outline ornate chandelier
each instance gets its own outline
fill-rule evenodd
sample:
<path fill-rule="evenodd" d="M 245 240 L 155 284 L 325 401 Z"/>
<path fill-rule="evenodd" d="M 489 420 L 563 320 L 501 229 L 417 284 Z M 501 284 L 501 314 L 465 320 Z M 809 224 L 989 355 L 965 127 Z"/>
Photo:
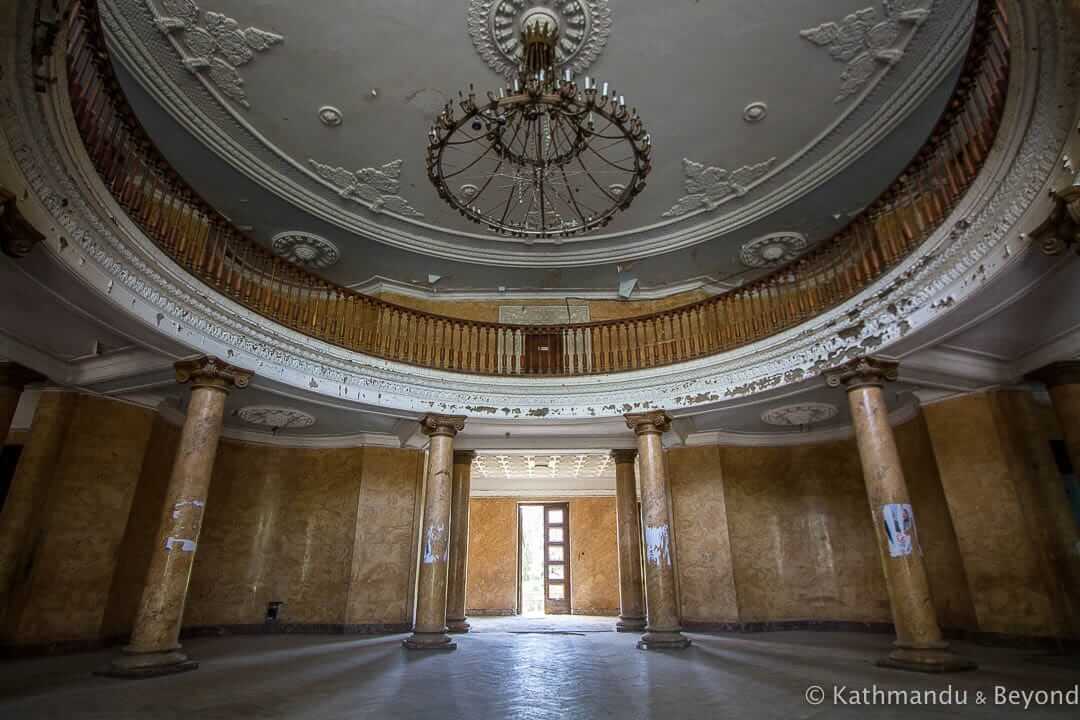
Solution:
<path fill-rule="evenodd" d="M 473 86 L 446 105 L 429 132 L 427 171 L 440 196 L 460 213 L 498 233 L 527 238 L 558 238 L 583 234 L 606 225 L 616 213 L 627 208 L 642 189 L 650 169 L 651 141 L 635 109 L 628 110 L 624 98 L 586 76 L 583 89 L 577 86 L 571 70 L 556 68 L 556 48 L 559 40 L 558 19 L 548 8 L 534 7 L 522 16 L 522 51 L 518 78 L 478 103 Z"/>

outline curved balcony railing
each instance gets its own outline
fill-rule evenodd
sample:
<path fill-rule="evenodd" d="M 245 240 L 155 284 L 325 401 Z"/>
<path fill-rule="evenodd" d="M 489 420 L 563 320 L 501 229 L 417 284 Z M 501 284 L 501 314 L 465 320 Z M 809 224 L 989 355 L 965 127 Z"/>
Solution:
<path fill-rule="evenodd" d="M 944 221 L 973 182 L 994 142 L 1007 96 L 1009 53 L 1007 18 L 998 0 L 981 0 L 973 42 L 952 99 L 924 147 L 886 192 L 843 230 L 796 261 L 728 293 L 656 314 L 608 321 L 560 325 L 531 326 L 476 322 L 416 311 L 336 285 L 277 256 L 244 235 L 201 199 L 165 161 L 134 116 L 114 75 L 103 39 L 95 0 L 77 2 L 69 23 L 66 50 L 68 85 L 74 119 L 92 163 L 112 195 L 144 233 L 185 270 L 225 296 L 289 328 L 352 351 L 429 368 L 490 375 L 577 375 L 635 370 L 681 362 L 726 351 L 776 334 L 842 303 L 876 280 L 915 249 Z"/>

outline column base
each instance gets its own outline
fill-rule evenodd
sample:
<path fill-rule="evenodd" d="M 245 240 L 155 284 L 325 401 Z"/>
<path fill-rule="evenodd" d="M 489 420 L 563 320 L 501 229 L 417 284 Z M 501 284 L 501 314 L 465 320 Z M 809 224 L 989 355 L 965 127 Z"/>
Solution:
<path fill-rule="evenodd" d="M 452 650 L 456 648 L 456 642 L 445 633 L 414 632 L 412 636 L 402 641 L 403 647 L 410 650 Z"/>
<path fill-rule="evenodd" d="M 469 632 L 471 626 L 464 617 L 461 619 L 447 619 L 447 632 L 453 634 L 460 634 Z"/>
<path fill-rule="evenodd" d="M 895 648 L 888 656 L 877 661 L 876 665 L 880 667 L 927 673 L 943 673 L 973 670 L 977 668 L 977 663 L 954 654 L 948 650 L 949 645 L 945 642 L 918 644 L 895 642 Z"/>
<path fill-rule="evenodd" d="M 670 631 L 655 631 L 647 630 L 640 640 L 637 643 L 637 648 L 643 650 L 662 650 L 683 649 L 688 647 L 692 644 L 689 639 L 682 635 L 678 629 Z"/>
<path fill-rule="evenodd" d="M 197 669 L 200 663 L 190 659 L 178 649 L 170 651 L 150 652 L 131 651 L 126 648 L 121 651 L 121 655 L 113 660 L 108 668 L 94 673 L 98 675 L 119 678 L 147 678 L 180 673 Z"/>
<path fill-rule="evenodd" d="M 615 628 L 617 632 L 643 632 L 646 627 L 646 622 L 644 617 L 620 617 L 617 622 Z"/>

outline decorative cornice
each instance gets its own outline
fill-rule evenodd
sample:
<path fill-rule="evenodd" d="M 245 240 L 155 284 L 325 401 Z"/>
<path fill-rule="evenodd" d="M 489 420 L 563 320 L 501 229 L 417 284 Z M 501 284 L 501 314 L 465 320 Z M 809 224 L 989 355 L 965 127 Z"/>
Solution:
<path fill-rule="evenodd" d="M 637 456 L 637 449 L 615 449 L 611 451 L 611 457 L 616 464 L 634 464 Z"/>
<path fill-rule="evenodd" d="M 1080 361 L 1073 360 L 1053 363 L 1028 374 L 1028 378 L 1034 381 L 1042 383 L 1048 388 L 1053 388 L 1064 385 L 1080 385 Z"/>
<path fill-rule="evenodd" d="M 465 428 L 466 417 L 455 415 L 427 414 L 419 421 L 423 434 L 429 436 L 446 436 L 453 437 Z"/>
<path fill-rule="evenodd" d="M 825 378 L 829 387 L 838 387 L 842 385 L 849 391 L 865 387 L 883 387 L 885 382 L 898 380 L 898 363 L 867 357 L 852 360 L 825 373 Z"/>
<path fill-rule="evenodd" d="M 86 159 L 67 107 L 63 69 L 52 63 L 59 78 L 47 103 L 34 91 L 30 53 L 32 10 L 28 0 L 0 10 L 1 37 L 16 43 L 13 65 L 0 81 L 0 124 L 12 162 L 0 163 L 0 175 L 8 185 L 27 188 L 24 214 L 38 228 L 50 228 L 42 249 L 104 299 L 172 341 L 238 361 L 277 382 L 347 402 L 417 414 L 434 408 L 475 417 L 513 420 L 612 417 L 633 410 L 706 408 L 812 377 L 870 350 L 878 353 L 907 334 L 943 316 L 1026 252 L 1031 241 L 1017 234 L 1050 208 L 1043 190 L 1059 169 L 1060 152 L 1075 123 L 1076 88 L 1068 82 L 1077 55 L 1060 0 L 1008 1 L 1013 46 L 1039 48 L 1038 52 L 1014 53 L 1010 97 L 991 159 L 952 215 L 916 252 L 855 298 L 795 328 L 733 351 L 655 370 L 570 378 L 473 377 L 360 356 L 283 328 L 215 294 L 176 267 L 123 214 Z"/>
<path fill-rule="evenodd" d="M 663 410 L 650 411 L 652 412 L 624 414 L 627 425 L 638 436 L 646 434 L 662 434 L 670 430 L 672 418 Z"/>
<path fill-rule="evenodd" d="M 192 383 L 194 388 L 204 387 L 227 391 L 233 387 L 242 389 L 248 386 L 253 373 L 226 363 L 213 356 L 203 356 L 198 358 L 179 361 L 174 364 L 177 382 L 181 384 Z"/>
<path fill-rule="evenodd" d="M 882 0 L 885 16 L 879 19 L 876 8 L 869 7 L 846 16 L 839 22 L 827 22 L 814 28 L 802 30 L 799 35 L 817 45 L 826 47 L 834 60 L 846 63 L 841 78 L 841 90 L 835 100 L 839 103 L 857 92 L 883 67 L 894 65 L 902 59 L 905 50 L 898 44 L 903 35 L 902 24 L 921 25 L 930 14 L 931 0 L 924 7 L 924 0 Z"/>

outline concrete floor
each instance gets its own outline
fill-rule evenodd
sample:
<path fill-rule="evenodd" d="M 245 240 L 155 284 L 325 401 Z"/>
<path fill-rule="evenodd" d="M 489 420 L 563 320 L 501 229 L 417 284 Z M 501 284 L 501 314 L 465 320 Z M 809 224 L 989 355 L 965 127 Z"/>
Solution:
<path fill-rule="evenodd" d="M 460 638 L 456 652 L 408 653 L 399 645 L 402 637 L 282 636 L 204 638 L 187 641 L 187 650 L 203 664 L 199 670 L 177 676 L 137 681 L 105 679 L 90 674 L 107 663 L 110 652 L 3 663 L 0 675 L 0 718 L 16 720 L 200 720 L 408 718 L 454 719 L 643 718 L 931 718 L 1077 718 L 1078 707 L 1004 708 L 992 704 L 995 684 L 1011 689 L 1067 689 L 1080 681 L 1080 665 L 1076 658 L 1054 658 L 1036 653 L 960 645 L 958 650 L 982 663 L 979 672 L 948 676 L 929 676 L 878 669 L 871 662 L 888 650 L 890 638 L 884 635 L 790 632 L 732 636 L 691 634 L 695 645 L 683 652 L 644 652 L 634 649 L 635 635 L 603 631 L 611 619 L 576 618 L 535 621 L 479 618 L 474 632 Z M 949 686 L 969 693 L 968 705 L 948 707 L 836 707 L 831 696 L 835 683 L 854 689 L 938 690 Z M 830 696 L 820 707 L 808 705 L 804 696 L 811 684 L 824 687 Z M 977 690 L 991 695 L 987 705 L 974 704 Z"/>

